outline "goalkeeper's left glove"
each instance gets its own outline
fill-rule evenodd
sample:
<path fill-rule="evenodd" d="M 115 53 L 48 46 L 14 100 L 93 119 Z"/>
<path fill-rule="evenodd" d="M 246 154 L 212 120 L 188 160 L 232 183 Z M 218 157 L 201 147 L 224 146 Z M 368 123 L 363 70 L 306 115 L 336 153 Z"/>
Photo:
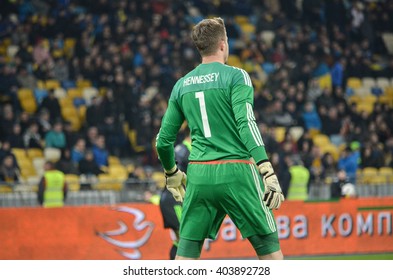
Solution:
<path fill-rule="evenodd" d="M 165 170 L 166 183 L 166 187 L 172 194 L 175 200 L 179 202 L 183 202 L 183 199 L 185 195 L 185 191 L 183 186 L 187 185 L 186 184 L 187 177 L 185 173 L 178 169 L 176 165 L 170 170 Z"/>
<path fill-rule="evenodd" d="M 272 165 L 269 161 L 265 161 L 258 165 L 258 168 L 262 176 L 263 183 L 265 187 L 264 200 L 265 204 L 271 209 L 278 209 L 283 201 L 285 200 L 280 186 L 277 177 L 274 172 Z"/>

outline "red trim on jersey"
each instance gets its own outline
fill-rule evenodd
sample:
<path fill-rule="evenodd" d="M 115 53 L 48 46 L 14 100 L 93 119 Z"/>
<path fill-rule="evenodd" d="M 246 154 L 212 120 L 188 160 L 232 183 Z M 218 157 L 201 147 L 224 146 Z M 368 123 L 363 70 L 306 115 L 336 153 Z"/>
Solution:
<path fill-rule="evenodd" d="M 252 164 L 252 162 L 248 160 L 235 159 L 233 160 L 223 160 L 205 161 L 190 161 L 189 164 L 218 164 L 235 163 L 241 163 Z"/>

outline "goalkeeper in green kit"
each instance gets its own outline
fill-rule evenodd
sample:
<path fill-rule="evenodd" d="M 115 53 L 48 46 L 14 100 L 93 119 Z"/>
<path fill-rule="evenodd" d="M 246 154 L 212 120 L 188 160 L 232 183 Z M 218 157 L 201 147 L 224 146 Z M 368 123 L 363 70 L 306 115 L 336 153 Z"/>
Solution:
<path fill-rule="evenodd" d="M 204 19 L 192 29 L 192 39 L 202 58 L 202 63 L 178 81 L 172 91 L 156 142 L 157 151 L 166 176 L 166 187 L 177 201 L 183 202 L 183 211 L 180 223 L 180 239 L 176 259 L 199 259 L 205 238 L 215 239 L 222 222 L 227 213 L 244 237 L 248 239 L 254 248 L 259 259 L 283 259 L 272 209 L 278 209 L 284 199 L 279 183 L 267 155 L 261 135 L 256 124 L 253 109 L 254 92 L 251 80 L 247 72 L 241 69 L 225 65 L 229 54 L 228 40 L 224 23 L 221 18 Z M 187 174 L 177 168 L 174 153 L 174 145 L 178 131 L 186 119 L 191 132 L 192 145 Z"/>

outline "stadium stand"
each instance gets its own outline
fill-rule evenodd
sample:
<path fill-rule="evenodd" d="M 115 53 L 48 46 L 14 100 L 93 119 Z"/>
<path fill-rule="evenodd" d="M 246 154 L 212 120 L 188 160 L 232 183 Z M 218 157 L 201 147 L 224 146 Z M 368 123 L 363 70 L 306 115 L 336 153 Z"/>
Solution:
<path fill-rule="evenodd" d="M 255 113 L 260 126 L 267 125 L 268 129 L 262 134 L 270 155 L 278 155 L 281 175 L 289 171 L 292 162 L 305 166 L 310 172 L 311 199 L 319 195 L 325 199 L 328 192 L 322 188 L 331 181 L 338 169 L 338 162 L 352 143 L 360 143 L 357 179 L 360 195 L 393 194 L 393 47 L 393 1 L 363 1 L 361 29 L 352 24 L 351 12 L 359 1 L 314 1 L 319 12 L 317 17 L 302 6 L 308 1 L 233 1 L 161 0 L 141 1 L 93 1 L 87 0 L 65 1 L 18 1 L 4 0 L 0 4 L 0 161 L 10 151 L 3 151 L 4 143 L 9 140 L 21 174 L 20 184 L 36 181 L 41 173 L 43 160 L 59 160 L 61 154 L 59 150 L 45 148 L 45 135 L 59 118 L 70 128 L 65 129 L 66 147 L 71 149 L 79 138 L 86 139 L 87 149 L 92 149 L 99 135 L 104 135 L 106 148 L 109 153 L 108 165 L 98 177 L 95 190 L 118 191 L 123 190 L 131 178 L 135 163 L 160 170 L 154 148 L 154 140 L 172 88 L 176 80 L 199 63 L 199 57 L 189 38 L 190 28 L 202 18 L 219 15 L 226 20 L 231 51 L 227 64 L 247 69 L 255 86 Z M 44 109 L 42 101 L 52 89 L 60 107 L 60 112 L 46 120 L 41 113 Z M 306 103 L 312 103 L 320 120 L 320 127 L 308 129 L 302 117 Z M 79 175 L 66 174 L 74 194 L 80 192 Z M 162 188 L 163 176 L 153 172 L 153 180 Z M 29 130 L 31 122 L 39 125 L 38 134 Z M 331 154 L 334 162 L 326 167 L 324 159 Z M 20 124 L 21 132 L 15 135 L 13 128 L 14 123 Z M 25 145 L 25 149 L 15 146 L 17 138 Z M 370 156 L 365 154 L 366 146 L 373 146 Z M 384 186 L 384 191 L 377 192 L 378 186 Z M 112 197 L 104 201 L 117 200 Z M 95 196 L 90 201 L 98 201 Z"/>

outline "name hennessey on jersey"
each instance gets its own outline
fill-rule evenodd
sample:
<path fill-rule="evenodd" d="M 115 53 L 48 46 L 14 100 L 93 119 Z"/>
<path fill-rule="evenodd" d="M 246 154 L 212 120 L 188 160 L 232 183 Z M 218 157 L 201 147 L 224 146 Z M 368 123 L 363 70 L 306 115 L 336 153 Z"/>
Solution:
<path fill-rule="evenodd" d="M 218 79 L 220 73 L 216 72 L 218 73 L 210 73 L 206 75 L 192 76 L 184 79 L 183 83 L 183 87 L 196 84 L 200 84 L 212 82 L 216 82 Z"/>

